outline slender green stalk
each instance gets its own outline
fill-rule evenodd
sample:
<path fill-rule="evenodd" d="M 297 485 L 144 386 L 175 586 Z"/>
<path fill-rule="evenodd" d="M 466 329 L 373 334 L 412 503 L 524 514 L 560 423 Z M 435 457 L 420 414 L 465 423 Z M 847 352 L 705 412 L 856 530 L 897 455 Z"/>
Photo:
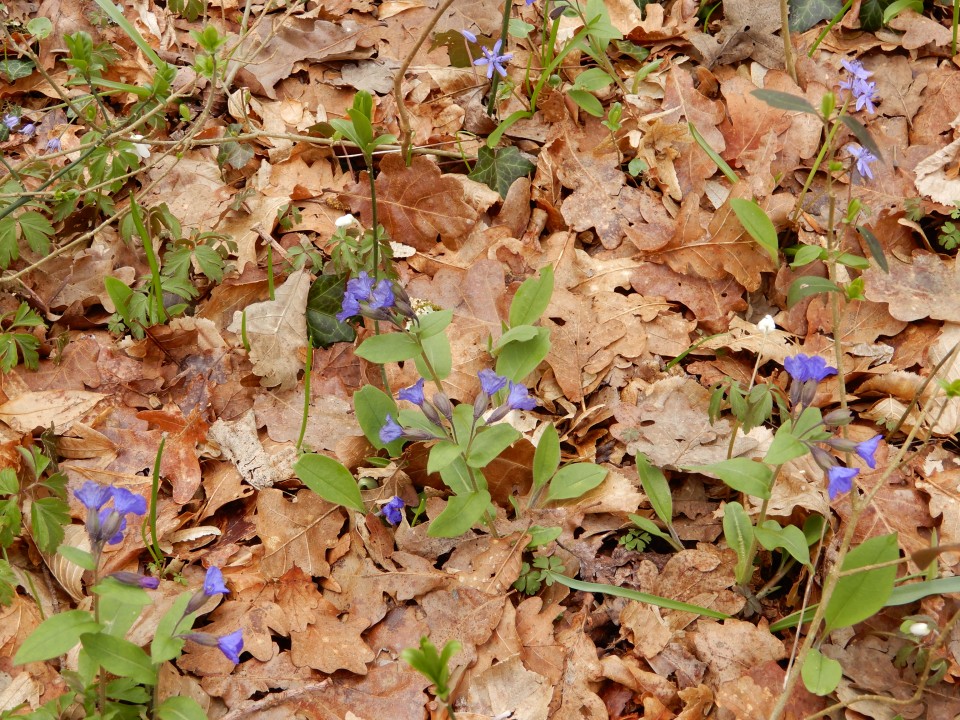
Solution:
<path fill-rule="evenodd" d="M 152 474 L 151 495 L 147 518 L 141 529 L 141 534 L 144 544 L 154 561 L 158 577 L 162 577 L 164 570 L 163 554 L 159 544 L 157 530 L 157 515 L 161 462 L 167 435 L 163 435 L 156 456 Z M 147 541 L 146 533 L 148 525 L 150 532 L 150 542 Z"/>
<path fill-rule="evenodd" d="M 747 552 L 745 566 L 745 578 L 737 578 L 738 582 L 741 586 L 746 587 L 753 572 L 753 565 L 758 549 L 758 541 L 755 533 L 753 533 Z M 769 503 L 769 498 L 764 498 L 754 526 L 759 528 L 765 521 Z M 771 496 L 779 475 L 782 465 L 777 465 L 774 470 L 770 485 L 770 490 Z"/>
<path fill-rule="evenodd" d="M 273 260 L 272 243 L 267 243 L 267 271 L 268 293 L 268 297 L 271 301 L 275 300 L 275 288 L 274 273 Z"/>
<path fill-rule="evenodd" d="M 808 52 L 808 57 L 812 58 L 817 49 L 831 29 L 839 22 L 852 6 L 854 0 L 848 0 L 842 8 L 828 23 L 818 36 Z"/>
<path fill-rule="evenodd" d="M 508 40 L 509 22 L 512 11 L 512 0 L 504 0 L 504 6 L 502 18 L 500 37 L 501 43 L 500 54 L 507 52 Z M 494 72 L 492 78 L 489 94 L 487 108 L 488 115 L 492 116 L 496 114 L 496 100 L 498 92 L 500 77 L 499 73 Z"/>
<path fill-rule="evenodd" d="M 301 449 L 308 422 L 311 397 L 311 379 L 313 352 L 313 348 L 312 341 L 308 339 L 306 360 L 305 364 L 304 387 L 304 402 L 300 429 L 296 444 L 296 449 L 299 453 Z"/>
<path fill-rule="evenodd" d="M 151 281 L 154 299 L 154 315 L 152 319 L 154 324 L 160 324 L 166 321 L 167 317 L 163 302 L 163 293 L 159 261 L 154 250 L 151 237 L 144 224 L 141 212 L 135 196 L 131 194 L 130 203 L 130 213 L 136 229 L 144 248 L 151 274 Z"/>
<path fill-rule="evenodd" d="M 805 195 L 812 183 L 814 177 L 832 145 L 836 135 L 842 123 L 837 119 L 829 129 L 827 137 L 820 150 L 815 161 L 808 174 L 807 178 L 801 191 L 797 198 L 794 211 L 791 217 L 791 223 L 795 225 L 802 210 L 802 202 Z M 839 114 L 843 114 L 849 102 L 847 100 L 842 107 Z M 826 118 L 823 122 L 827 123 Z"/>
<path fill-rule="evenodd" d="M 791 33 L 789 27 L 789 11 L 788 0 L 780 0 L 781 29 L 781 33 L 783 41 L 785 61 L 787 71 L 794 83 L 799 84 L 796 71 L 796 67 L 792 43 Z"/>

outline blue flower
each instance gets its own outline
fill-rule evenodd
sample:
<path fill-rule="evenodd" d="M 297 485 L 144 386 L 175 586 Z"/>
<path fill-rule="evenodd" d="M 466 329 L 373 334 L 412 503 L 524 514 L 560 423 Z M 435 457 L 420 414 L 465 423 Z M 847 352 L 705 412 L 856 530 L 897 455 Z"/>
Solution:
<path fill-rule="evenodd" d="M 399 496 L 395 496 L 383 506 L 382 513 L 389 523 L 393 525 L 398 525 L 403 518 L 403 509 L 406 504 Z"/>
<path fill-rule="evenodd" d="M 472 43 L 477 43 L 477 36 L 472 32 L 466 29 L 462 29 L 460 32 L 466 40 Z"/>
<path fill-rule="evenodd" d="M 877 157 L 872 154 L 867 148 L 864 148 L 857 144 L 851 142 L 846 148 L 849 154 L 854 158 L 857 172 L 863 177 L 869 180 L 873 179 L 873 173 L 869 165 L 877 161 Z"/>
<path fill-rule="evenodd" d="M 81 503 L 85 507 L 89 510 L 99 510 L 111 499 L 113 487 L 109 486 L 105 486 L 92 481 L 86 481 L 79 490 L 74 490 L 74 495 Z"/>
<path fill-rule="evenodd" d="M 499 39 L 494 45 L 492 50 L 485 47 L 481 48 L 485 57 L 476 59 L 473 65 L 487 65 L 487 78 L 491 80 L 495 70 L 502 77 L 506 77 L 506 70 L 503 64 L 512 59 L 513 53 L 500 54 L 503 39 Z"/>
<path fill-rule="evenodd" d="M 146 589 L 157 589 L 159 585 L 159 579 L 142 575 L 138 573 L 123 571 L 117 571 L 108 576 L 126 585 L 134 587 L 140 587 Z"/>
<path fill-rule="evenodd" d="M 392 286 L 389 280 L 383 279 L 377 283 L 370 296 L 369 307 L 373 310 L 392 307 L 395 301 L 395 298 L 392 290 Z"/>
<path fill-rule="evenodd" d="M 47 152 L 59 152 L 61 149 L 61 141 L 57 138 L 52 138 L 47 141 L 46 148 Z"/>
<path fill-rule="evenodd" d="M 115 545 L 121 543 L 123 539 L 123 534 L 127 527 L 127 522 L 125 518 L 112 508 L 104 508 L 100 509 L 98 517 L 100 530 L 97 534 L 99 542 L 103 542 L 105 537 L 107 544 Z"/>
<path fill-rule="evenodd" d="M 875 453 L 882 438 L 879 434 L 871 438 L 856 445 L 855 450 L 856 454 L 864 460 L 871 469 L 875 469 L 876 466 Z"/>
<path fill-rule="evenodd" d="M 839 465 L 831 468 L 828 472 L 828 492 L 831 500 L 835 499 L 838 494 L 850 491 L 853 478 L 859 473 L 859 469 L 845 467 Z"/>
<path fill-rule="evenodd" d="M 36 125 L 33 123 L 29 123 L 21 129 L 21 133 L 27 137 L 31 137 L 36 130 Z"/>
<path fill-rule="evenodd" d="M 203 594 L 207 596 L 212 596 L 218 594 L 228 594 L 230 591 L 225 585 L 223 574 L 220 569 L 215 566 L 212 566 L 207 570 L 203 586 Z"/>
<path fill-rule="evenodd" d="M 394 419 L 391 414 L 387 414 L 385 423 L 379 432 L 379 438 L 384 444 L 388 444 L 402 437 L 404 433 L 403 429 Z"/>
<path fill-rule="evenodd" d="M 343 322 L 349 318 L 360 314 L 361 310 L 359 303 L 353 295 L 348 292 L 344 296 L 342 303 L 342 308 L 340 312 L 336 314 L 336 319 L 341 322 Z"/>
<path fill-rule="evenodd" d="M 242 629 L 239 629 L 229 634 L 221 637 L 217 640 L 217 646 L 228 660 L 235 664 L 239 663 L 239 656 L 243 649 Z"/>
<path fill-rule="evenodd" d="M 826 361 L 821 356 L 809 356 L 803 353 L 788 357 L 784 360 L 784 367 L 795 381 L 799 383 L 810 381 L 820 382 L 827 377 L 837 373 L 837 369 L 826 365 Z"/>
<path fill-rule="evenodd" d="M 135 494 L 124 488 L 114 487 L 109 487 L 111 492 L 116 510 L 120 515 L 134 514 L 139 516 L 143 516 L 147 510 L 146 500 L 142 496 Z"/>
<path fill-rule="evenodd" d="M 873 73 L 865 69 L 860 61 L 855 59 L 851 61 L 844 59 L 841 61 L 841 65 L 852 75 L 854 79 L 866 80 L 873 75 Z M 845 83 L 850 81 L 841 82 L 841 87 L 849 87 Z"/>
<path fill-rule="evenodd" d="M 494 395 L 500 390 L 506 386 L 507 382 L 507 378 L 498 374 L 489 368 L 479 371 L 478 376 L 483 392 L 490 396 Z"/>
<path fill-rule="evenodd" d="M 11 113 L 4 116 L 2 120 L 3 124 L 11 131 L 15 129 L 20 123 L 20 117 Z"/>
<path fill-rule="evenodd" d="M 873 73 L 866 70 L 858 60 L 849 61 L 842 59 L 841 64 L 852 76 L 840 82 L 839 87 L 849 90 L 855 102 L 856 111 L 866 108 L 870 114 L 875 113 L 875 107 L 872 102 L 877 99 L 877 87 L 875 82 L 869 80 Z"/>
<path fill-rule="evenodd" d="M 420 378 L 415 384 L 407 388 L 401 389 L 398 393 L 398 399 L 408 401 L 418 406 L 422 406 L 425 400 L 424 395 L 424 378 Z"/>
<path fill-rule="evenodd" d="M 366 271 L 362 271 L 358 276 L 348 281 L 347 286 L 347 293 L 351 294 L 358 300 L 367 300 L 370 296 L 374 287 L 374 278 L 369 275 Z"/>
<path fill-rule="evenodd" d="M 519 383 L 515 383 L 511 381 L 509 384 L 509 391 L 506 403 L 512 410 L 533 410 L 537 405 L 536 400 L 528 395 L 528 389 L 523 385 Z"/>
<path fill-rule="evenodd" d="M 395 298 L 391 282 L 387 278 L 375 283 L 374 279 L 365 270 L 356 277 L 348 281 L 342 304 L 342 309 L 336 316 L 338 320 L 342 322 L 349 318 L 360 314 L 364 308 L 360 304 L 364 303 L 370 310 L 384 310 L 394 306 Z"/>

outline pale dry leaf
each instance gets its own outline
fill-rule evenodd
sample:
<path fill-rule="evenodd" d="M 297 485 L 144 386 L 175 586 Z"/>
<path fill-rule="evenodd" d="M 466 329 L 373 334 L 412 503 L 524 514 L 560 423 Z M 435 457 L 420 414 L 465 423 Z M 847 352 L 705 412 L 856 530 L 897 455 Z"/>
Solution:
<path fill-rule="evenodd" d="M 82 580 L 84 569 L 68 560 L 58 552 L 50 554 L 41 552 L 44 561 L 62 588 L 77 602 L 82 601 L 86 595 L 84 591 Z M 64 534 L 63 545 L 90 553 L 91 547 L 89 537 L 84 527 L 80 525 L 71 524 L 64 527 Z"/>
<path fill-rule="evenodd" d="M 37 428 L 48 428 L 52 426 L 60 433 L 71 428 L 74 422 L 81 418 L 107 396 L 97 393 L 80 390 L 48 390 L 42 391 L 25 392 L 0 405 L 0 420 L 17 432 L 28 433 Z"/>
<path fill-rule="evenodd" d="M 498 663 L 478 674 L 473 675 L 468 695 L 468 704 L 473 712 L 492 717 L 500 716 L 504 713 L 513 713 L 509 716 L 518 720 L 547 720 L 553 689 L 543 676 L 529 670 L 524 667 L 519 656 L 514 656 L 506 661 Z"/>
<path fill-rule="evenodd" d="M 272 456 L 265 451 L 258 436 L 254 412 L 252 408 L 237 421 L 226 421 L 219 419 L 210 427 L 207 437 L 219 445 L 224 458 L 234 464 L 244 480 L 258 490 L 270 487 L 293 476 L 292 466 L 298 457 L 295 448 L 287 448 Z"/>
<path fill-rule="evenodd" d="M 909 322 L 927 317 L 952 322 L 960 322 L 960 268 L 955 259 L 920 250 L 915 250 L 909 263 L 894 257 L 889 258 L 889 274 L 873 266 L 864 272 L 866 295 L 869 300 L 887 303 L 890 315 L 899 320 Z M 956 189 L 960 193 L 960 182 Z"/>
<path fill-rule="evenodd" d="M 334 450 L 341 441 L 347 438 L 361 437 L 362 433 L 354 415 L 352 403 L 341 397 L 325 392 L 314 383 L 302 446 L 313 451 L 324 450 Z M 270 439 L 276 442 L 295 442 L 299 438 L 304 410 L 304 387 L 299 387 L 287 392 L 277 390 L 258 394 L 254 401 L 254 410 L 259 426 L 265 425 Z"/>
<path fill-rule="evenodd" d="M 915 168 L 915 187 L 920 194 L 946 206 L 952 206 L 960 196 L 960 178 L 951 170 L 955 166 L 960 152 L 960 136 L 958 138 L 919 162 Z M 960 120 L 959 116 L 952 124 L 956 126 Z"/>
<path fill-rule="evenodd" d="M 249 305 L 243 313 L 237 312 L 228 330 L 240 336 L 244 312 L 246 316 L 246 336 L 250 346 L 250 359 L 253 364 L 253 372 L 262 378 L 261 383 L 264 387 L 280 386 L 281 391 L 295 387 L 302 364 L 299 352 L 307 345 L 306 307 L 310 284 L 310 274 L 305 270 L 298 270 L 291 274 L 283 284 L 275 290 L 275 300 L 269 300 Z"/>
<path fill-rule="evenodd" d="M 702 55 L 707 66 L 712 66 L 718 63 L 733 64 L 751 57 L 767 68 L 780 68 L 784 66 L 783 43 L 778 34 L 781 24 L 779 4 L 774 0 L 724 0 L 724 22 L 719 32 L 712 36 L 696 29 L 690 32 L 687 38 Z"/>
<path fill-rule="evenodd" d="M 301 490 L 291 501 L 285 500 L 285 492 L 268 487 L 258 494 L 256 519 L 257 533 L 263 542 L 265 552 L 261 561 L 261 571 L 269 577 L 279 577 L 295 565 L 311 576 L 322 577 L 328 575 L 330 567 L 325 556 L 327 550 L 337 544 L 338 533 L 344 522 L 343 510 L 322 500 L 310 490 Z"/>
<path fill-rule="evenodd" d="M 734 619 L 727 620 L 722 623 L 702 619 L 698 624 L 697 631 L 692 637 L 693 645 L 699 658 L 708 665 L 710 676 L 718 685 L 735 679 L 747 673 L 751 669 L 767 662 L 783 659 L 787 655 L 783 642 L 766 629 L 766 623 L 762 621 L 760 627 L 753 623 Z"/>

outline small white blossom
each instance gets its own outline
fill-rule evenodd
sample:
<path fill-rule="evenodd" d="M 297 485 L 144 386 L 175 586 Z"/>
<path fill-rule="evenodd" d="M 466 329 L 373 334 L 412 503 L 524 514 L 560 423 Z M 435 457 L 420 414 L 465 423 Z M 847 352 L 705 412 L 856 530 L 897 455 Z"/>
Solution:
<path fill-rule="evenodd" d="M 909 628 L 908 633 L 916 637 L 923 637 L 929 634 L 931 631 L 929 624 L 924 622 L 918 622 L 912 624 Z"/>
<path fill-rule="evenodd" d="M 351 214 L 346 214 L 339 218 L 335 222 L 336 227 L 348 227 L 356 221 L 355 217 Z"/>
<path fill-rule="evenodd" d="M 761 319 L 757 325 L 758 329 L 765 334 L 772 332 L 776 329 L 776 325 L 774 320 L 772 316 L 768 314 Z"/>
<path fill-rule="evenodd" d="M 150 145 L 140 143 L 134 143 L 133 148 L 134 153 L 143 160 L 147 160 L 151 155 Z M 130 136 L 132 140 L 142 140 L 143 136 L 138 134 L 134 134 Z"/>

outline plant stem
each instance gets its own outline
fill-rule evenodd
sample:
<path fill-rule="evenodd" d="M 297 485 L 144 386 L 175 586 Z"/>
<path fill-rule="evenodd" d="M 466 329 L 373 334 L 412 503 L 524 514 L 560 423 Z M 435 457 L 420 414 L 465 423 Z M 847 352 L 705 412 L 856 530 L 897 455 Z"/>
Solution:
<path fill-rule="evenodd" d="M 306 360 L 305 364 L 304 387 L 304 401 L 301 424 L 296 446 L 298 453 L 301 449 L 308 423 L 309 411 L 311 396 L 311 379 L 313 352 L 312 340 L 308 339 Z"/>
<path fill-rule="evenodd" d="M 739 584 L 745 588 L 753 574 L 753 565 L 758 549 L 758 541 L 754 532 L 747 552 L 744 572 L 746 577 L 737 579 Z M 765 521 L 769 503 L 769 498 L 764 498 L 756 521 L 753 527 L 760 527 Z M 775 466 L 770 485 L 770 491 L 771 495 L 783 464 Z"/>
<path fill-rule="evenodd" d="M 783 41 L 786 69 L 794 83 L 799 84 L 796 72 L 795 58 L 794 58 L 791 35 L 789 27 L 789 11 L 788 0 L 780 0 L 781 29 L 781 33 Z"/>
<path fill-rule="evenodd" d="M 512 11 L 512 0 L 504 0 L 504 6 L 502 18 L 500 38 L 501 42 L 500 50 L 500 54 L 504 54 L 507 50 L 509 22 Z M 498 72 L 493 72 L 489 93 L 487 108 L 488 115 L 492 116 L 496 114 L 496 99 L 500 80 L 500 76 Z"/>

